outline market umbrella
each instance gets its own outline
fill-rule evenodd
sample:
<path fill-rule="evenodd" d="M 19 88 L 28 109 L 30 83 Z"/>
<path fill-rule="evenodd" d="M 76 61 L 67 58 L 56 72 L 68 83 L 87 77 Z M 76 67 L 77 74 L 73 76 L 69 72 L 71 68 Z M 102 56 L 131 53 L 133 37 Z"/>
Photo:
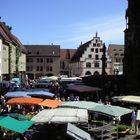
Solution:
<path fill-rule="evenodd" d="M 106 105 L 102 104 L 102 105 L 94 107 L 95 108 L 89 108 L 90 111 L 98 112 L 109 116 L 116 117 L 120 117 L 126 114 L 128 114 L 132 112 L 134 110 L 126 108 L 118 106 L 108 105 Z"/>
<path fill-rule="evenodd" d="M 60 103 L 60 107 L 65 107 L 78 108 L 86 109 L 95 108 L 97 106 L 102 105 L 100 104 L 95 102 L 87 101 L 65 101 L 64 103 L 63 101 L 61 105 Z"/>
<path fill-rule="evenodd" d="M 41 90 L 39 91 L 32 91 L 28 93 L 29 96 L 38 97 L 48 97 L 53 98 L 55 95 L 52 93 L 48 91 L 45 91 Z"/>
<path fill-rule="evenodd" d="M 84 85 L 71 85 L 69 86 L 68 86 L 67 90 L 70 91 L 72 91 L 80 93 L 91 93 L 95 92 L 102 91 L 102 89 L 97 87 L 93 87 Z"/>
<path fill-rule="evenodd" d="M 43 99 L 39 98 L 11 98 L 13 99 L 9 99 L 6 104 L 11 104 L 9 105 L 15 104 L 19 104 L 32 105 L 39 105 L 37 104 L 43 101 Z"/>
<path fill-rule="evenodd" d="M 16 97 L 14 98 L 19 97 L 32 97 L 28 95 L 30 93 L 26 91 L 15 91 L 13 92 L 7 92 L 4 96 L 4 97 L 9 98 L 13 98 Z"/>
<path fill-rule="evenodd" d="M 86 109 L 82 109 L 66 108 L 57 108 L 53 109 L 45 109 L 39 112 L 37 115 L 33 116 L 31 120 L 37 123 L 58 123 L 62 124 L 70 122 L 71 123 L 88 123 L 88 114 Z"/>
<path fill-rule="evenodd" d="M 24 133 L 27 129 L 33 125 L 33 122 L 31 121 L 26 120 L 24 121 L 20 121 L 13 118 L 9 116 L 5 116 L 5 117 L 0 118 L 0 126 L 13 131 L 20 133 Z"/>
<path fill-rule="evenodd" d="M 40 105 L 43 106 L 46 106 L 51 108 L 55 108 L 59 106 L 62 102 L 59 100 L 55 100 L 47 99 L 42 102 L 38 104 Z"/>

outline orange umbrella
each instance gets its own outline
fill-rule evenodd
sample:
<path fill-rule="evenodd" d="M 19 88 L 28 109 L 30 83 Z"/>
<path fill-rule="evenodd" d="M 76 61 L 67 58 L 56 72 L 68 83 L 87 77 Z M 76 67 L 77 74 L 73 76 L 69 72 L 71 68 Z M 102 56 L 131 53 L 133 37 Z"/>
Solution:
<path fill-rule="evenodd" d="M 51 108 L 55 108 L 59 106 L 62 102 L 59 100 L 55 100 L 47 99 L 42 102 L 38 104 L 40 105 L 43 106 L 46 106 Z"/>
<path fill-rule="evenodd" d="M 37 104 L 41 102 L 44 100 L 40 98 L 13 98 L 9 100 L 8 99 L 7 104 L 12 104 L 10 105 L 15 104 L 23 104 L 36 105 L 34 104 L 39 105 Z"/>

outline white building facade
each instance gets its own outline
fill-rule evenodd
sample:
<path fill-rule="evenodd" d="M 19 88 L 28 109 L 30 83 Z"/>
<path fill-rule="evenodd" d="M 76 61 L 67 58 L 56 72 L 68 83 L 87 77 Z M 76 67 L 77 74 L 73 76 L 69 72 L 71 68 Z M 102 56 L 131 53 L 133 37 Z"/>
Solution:
<path fill-rule="evenodd" d="M 102 60 L 101 60 L 103 53 L 103 46 L 102 39 L 101 41 L 99 36 L 98 38 L 97 32 L 94 38 L 93 36 L 93 39 L 85 43 L 80 45 L 76 52 L 71 61 L 71 67 L 73 76 L 74 75 L 84 77 L 82 76 L 93 75 L 101 75 L 102 73 Z M 106 62 L 106 70 L 105 68 L 106 74 L 110 74 L 110 64 L 108 60 Z"/>
<path fill-rule="evenodd" d="M 2 40 L 0 38 L 0 81 L 2 78 Z"/>

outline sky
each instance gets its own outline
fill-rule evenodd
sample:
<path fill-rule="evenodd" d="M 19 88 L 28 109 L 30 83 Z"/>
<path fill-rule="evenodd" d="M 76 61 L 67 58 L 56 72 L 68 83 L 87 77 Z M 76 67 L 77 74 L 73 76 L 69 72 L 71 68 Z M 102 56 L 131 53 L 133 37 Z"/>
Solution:
<path fill-rule="evenodd" d="M 0 13 L 1 21 L 6 22 L 6 24 L 12 27 L 12 33 L 19 38 L 22 44 L 27 45 L 48 45 L 53 43 L 55 45 L 60 45 L 61 48 L 65 48 L 74 49 L 78 48 L 81 43 L 84 43 L 90 40 L 94 37 L 96 32 L 100 38 L 107 46 L 110 44 L 124 44 L 124 31 L 126 27 L 125 15 L 125 11 L 128 5 L 127 0 L 0 0 Z"/>

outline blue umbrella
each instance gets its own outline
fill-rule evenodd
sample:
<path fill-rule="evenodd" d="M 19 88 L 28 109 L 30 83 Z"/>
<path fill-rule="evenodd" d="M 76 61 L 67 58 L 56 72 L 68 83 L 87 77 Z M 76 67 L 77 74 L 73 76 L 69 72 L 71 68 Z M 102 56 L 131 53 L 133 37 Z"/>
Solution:
<path fill-rule="evenodd" d="M 53 98 L 54 96 L 54 94 L 50 92 L 46 91 L 32 91 L 28 93 L 29 96 L 42 97 L 49 97 Z"/>
<path fill-rule="evenodd" d="M 13 92 L 8 92 L 3 96 L 7 98 L 20 97 L 32 97 L 27 94 L 30 92 L 24 91 L 15 91 Z"/>

